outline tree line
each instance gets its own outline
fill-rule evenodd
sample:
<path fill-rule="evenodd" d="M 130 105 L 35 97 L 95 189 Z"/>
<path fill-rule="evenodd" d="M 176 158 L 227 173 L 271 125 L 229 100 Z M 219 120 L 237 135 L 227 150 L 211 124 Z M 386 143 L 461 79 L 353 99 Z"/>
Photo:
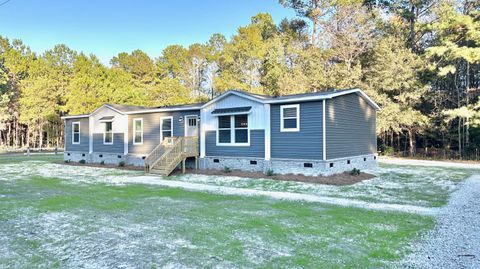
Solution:
<path fill-rule="evenodd" d="M 63 145 L 63 125 L 60 117 L 64 115 L 89 113 L 104 103 L 152 106 L 161 106 L 206 101 L 229 89 L 238 89 L 250 92 L 277 96 L 291 94 L 358 87 L 362 89 L 382 107 L 377 120 L 377 132 L 379 139 L 379 150 L 386 152 L 399 151 L 413 155 L 418 151 L 442 149 L 446 157 L 469 157 L 480 145 L 480 24 L 480 3 L 472 0 L 388 0 L 382 1 L 360 0 L 279 0 L 280 4 L 296 11 L 297 18 L 283 20 L 276 25 L 269 13 L 260 13 L 252 17 L 250 24 L 240 27 L 231 38 L 214 33 L 206 44 L 195 43 L 189 46 L 171 45 L 165 48 L 160 56 L 152 58 L 141 50 L 121 53 L 112 58 L 108 66 L 102 64 L 96 56 L 75 51 L 62 44 L 40 54 L 32 52 L 22 41 L 0 36 L 0 145 L 4 147 L 39 147 Z"/>

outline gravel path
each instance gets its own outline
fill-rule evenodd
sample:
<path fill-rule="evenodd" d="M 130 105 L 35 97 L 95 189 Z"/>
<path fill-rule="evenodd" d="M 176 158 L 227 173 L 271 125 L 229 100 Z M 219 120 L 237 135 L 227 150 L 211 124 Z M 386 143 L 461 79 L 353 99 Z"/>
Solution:
<path fill-rule="evenodd" d="M 406 258 L 401 267 L 416 268 L 480 268 L 480 175 L 474 175 L 465 181 L 458 191 L 452 194 L 448 204 L 438 212 L 436 227 L 422 238 L 418 244 L 413 247 L 413 253 Z"/>
<path fill-rule="evenodd" d="M 424 166 L 441 167 L 460 168 L 471 169 L 480 169 L 480 162 L 460 162 L 444 161 L 422 160 L 402 158 L 398 158 L 381 156 L 378 160 L 379 162 L 388 164 L 405 165 L 413 165 Z"/>

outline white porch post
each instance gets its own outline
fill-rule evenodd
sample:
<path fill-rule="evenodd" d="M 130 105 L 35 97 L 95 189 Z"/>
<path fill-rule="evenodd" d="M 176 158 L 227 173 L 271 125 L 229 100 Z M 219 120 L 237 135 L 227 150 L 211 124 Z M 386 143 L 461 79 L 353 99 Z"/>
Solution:
<path fill-rule="evenodd" d="M 94 121 L 93 116 L 89 116 L 89 154 L 92 154 L 93 152 L 93 137 Z"/>
<path fill-rule="evenodd" d="M 124 115 L 125 132 L 124 133 L 124 155 L 127 155 L 128 153 L 129 134 L 129 117 L 128 115 Z M 142 127 L 143 129 L 143 126 Z"/>
<path fill-rule="evenodd" d="M 327 100 L 323 99 L 323 117 L 322 124 L 323 124 L 322 128 L 323 132 L 322 136 L 323 140 L 323 160 L 326 161 L 326 151 L 327 153 L 326 144 L 326 101 Z"/>
<path fill-rule="evenodd" d="M 204 109 L 201 109 L 200 112 L 200 158 L 204 158 L 206 154 L 206 147 L 205 145 L 206 141 L 205 134 L 206 134 L 205 130 L 206 126 L 206 114 Z"/>
<path fill-rule="evenodd" d="M 265 160 L 269 161 L 271 158 L 271 144 L 270 140 L 271 134 L 271 123 L 270 125 L 271 119 L 270 121 L 271 113 L 270 104 L 264 104 L 265 116 L 265 124 L 264 122 L 265 128 L 265 136 L 264 140 L 265 152 Z"/>

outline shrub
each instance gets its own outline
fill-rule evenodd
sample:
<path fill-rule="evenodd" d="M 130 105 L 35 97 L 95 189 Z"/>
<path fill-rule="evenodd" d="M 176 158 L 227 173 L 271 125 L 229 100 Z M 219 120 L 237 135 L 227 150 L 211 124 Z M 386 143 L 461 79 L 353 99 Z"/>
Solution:
<path fill-rule="evenodd" d="M 354 176 L 360 175 L 361 171 L 359 170 L 361 169 L 353 168 L 349 173 Z"/>
<path fill-rule="evenodd" d="M 101 165 L 105 165 L 105 161 L 102 160 L 100 163 Z"/>
<path fill-rule="evenodd" d="M 70 163 L 71 162 L 70 158 L 69 160 L 64 160 L 65 163 Z"/>
<path fill-rule="evenodd" d="M 230 173 L 231 171 L 231 169 L 229 167 L 225 166 L 223 170 L 224 173 Z"/>
<path fill-rule="evenodd" d="M 386 146 L 384 149 L 384 155 L 390 156 L 394 155 L 394 148 L 390 146 Z"/>
<path fill-rule="evenodd" d="M 87 161 L 83 159 L 78 162 L 81 164 L 85 164 L 86 162 Z"/>
<path fill-rule="evenodd" d="M 124 167 L 125 166 L 125 162 L 124 161 L 120 161 L 118 165 L 120 167 Z"/>
<path fill-rule="evenodd" d="M 266 175 L 269 176 L 273 176 L 274 175 L 274 171 L 272 169 L 268 169 L 266 172 Z"/>

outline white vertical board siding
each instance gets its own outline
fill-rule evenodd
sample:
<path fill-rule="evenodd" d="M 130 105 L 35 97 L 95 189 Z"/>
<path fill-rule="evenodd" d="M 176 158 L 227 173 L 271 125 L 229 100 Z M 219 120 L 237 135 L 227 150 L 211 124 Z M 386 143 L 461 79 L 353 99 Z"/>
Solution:
<path fill-rule="evenodd" d="M 128 144 L 124 144 L 128 141 L 128 115 L 124 115 L 108 107 L 104 106 L 97 110 L 94 114 L 90 116 L 90 121 L 92 128 L 90 128 L 90 134 L 91 140 L 90 149 L 90 153 L 98 152 L 113 153 L 119 153 L 128 154 Z M 113 144 L 109 145 L 103 145 L 104 122 L 99 121 L 103 117 L 107 117 L 109 116 L 113 116 L 112 122 L 113 140 Z"/>
<path fill-rule="evenodd" d="M 104 133 L 104 126 L 102 122 L 100 122 L 100 118 L 107 116 L 114 116 L 113 121 L 112 128 L 113 133 L 126 133 L 128 128 L 128 115 L 123 115 L 107 107 L 103 107 L 98 110 L 95 114 L 89 117 L 93 120 L 92 129 L 91 127 L 92 133 Z"/>
<path fill-rule="evenodd" d="M 248 124 L 250 130 L 255 129 L 265 129 L 265 111 L 264 106 L 262 103 L 240 97 L 232 94 L 202 109 L 201 117 L 201 121 L 202 135 L 206 131 L 211 131 L 216 130 L 218 124 L 217 117 L 210 113 L 216 109 L 229 108 L 242 107 L 251 106 L 252 108 L 248 116 Z"/>

